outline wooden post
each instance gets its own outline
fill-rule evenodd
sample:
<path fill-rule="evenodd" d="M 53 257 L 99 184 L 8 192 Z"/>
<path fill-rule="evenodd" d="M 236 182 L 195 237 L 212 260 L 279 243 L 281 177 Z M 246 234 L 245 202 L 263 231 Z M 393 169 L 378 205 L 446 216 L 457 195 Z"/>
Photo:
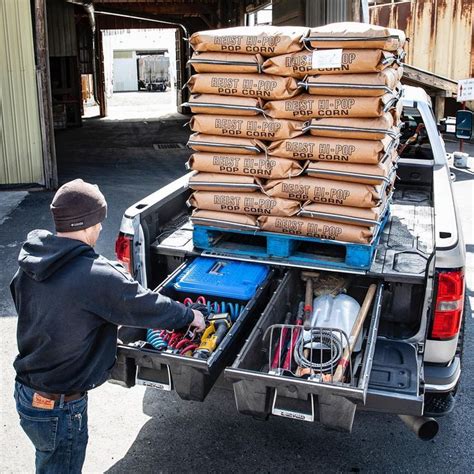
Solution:
<path fill-rule="evenodd" d="M 106 117 L 108 113 L 107 102 L 105 78 L 105 67 L 103 47 L 103 37 L 101 31 L 97 25 L 96 32 L 96 47 L 98 58 L 97 77 L 99 106 L 100 113 L 100 117 Z M 97 58 L 93 58 L 94 61 L 97 61 Z"/>
<path fill-rule="evenodd" d="M 56 189 L 58 185 L 57 167 L 53 120 L 52 101 L 48 42 L 47 23 L 46 0 L 34 0 L 34 38 L 36 63 L 38 96 L 39 103 L 43 156 L 43 165 L 45 180 L 45 185 L 47 189 Z"/>
<path fill-rule="evenodd" d="M 239 5 L 239 18 L 238 25 L 243 26 L 247 25 L 246 24 L 246 7 L 245 2 L 240 2 Z"/>
<path fill-rule="evenodd" d="M 446 99 L 444 93 L 440 93 L 442 94 L 437 94 L 435 97 L 435 115 L 436 121 L 438 124 L 443 117 L 444 119 L 445 109 L 445 103 Z"/>

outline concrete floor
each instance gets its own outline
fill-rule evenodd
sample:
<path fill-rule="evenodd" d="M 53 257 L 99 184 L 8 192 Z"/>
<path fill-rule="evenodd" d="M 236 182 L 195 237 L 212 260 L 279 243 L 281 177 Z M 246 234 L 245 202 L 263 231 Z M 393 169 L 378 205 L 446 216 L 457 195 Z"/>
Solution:
<path fill-rule="evenodd" d="M 318 425 L 276 418 L 263 423 L 238 414 L 231 392 L 214 389 L 204 403 L 182 401 L 174 394 L 136 387 L 128 390 L 108 383 L 91 392 L 89 418 L 90 440 L 84 471 L 120 473 L 189 472 L 442 472 L 460 473 L 471 472 L 474 460 L 472 441 L 474 437 L 474 389 L 473 320 L 468 316 L 466 327 L 466 344 L 463 380 L 455 412 L 440 421 L 440 435 L 429 443 L 420 442 L 393 416 L 357 412 L 352 435 L 326 431 Z M 137 121 L 88 120 L 82 129 L 58 132 L 57 141 L 61 182 L 80 177 L 98 184 L 109 202 L 109 213 L 97 251 L 113 259 L 113 246 L 123 212 L 131 204 L 184 173 L 184 164 L 190 152 L 184 149 L 157 151 L 152 145 L 160 142 L 184 143 L 189 132 L 181 127 L 186 120 L 174 114 L 157 120 Z M 53 193 L 31 191 L 0 226 L 0 258 L 3 268 L 0 274 L 0 335 L 1 387 L 0 420 L 2 427 L 0 438 L 0 472 L 32 472 L 34 463 L 33 448 L 19 427 L 11 393 L 14 375 L 11 363 L 16 353 L 14 309 L 6 288 L 16 266 L 16 257 L 27 232 L 38 227 L 53 229 L 48 207 Z M 473 266 L 474 235 L 472 222 L 474 179 L 472 171 L 458 171 L 454 189 L 460 206 L 469 256 L 469 295 L 474 297 Z"/>
<path fill-rule="evenodd" d="M 107 101 L 108 113 L 107 120 L 115 120 L 154 119 L 162 117 L 167 114 L 174 114 L 177 112 L 176 103 L 176 89 L 169 89 L 165 92 L 149 92 L 145 91 L 135 92 L 115 92 Z M 84 110 L 86 119 L 99 116 L 99 109 L 98 105 L 87 105 Z"/>

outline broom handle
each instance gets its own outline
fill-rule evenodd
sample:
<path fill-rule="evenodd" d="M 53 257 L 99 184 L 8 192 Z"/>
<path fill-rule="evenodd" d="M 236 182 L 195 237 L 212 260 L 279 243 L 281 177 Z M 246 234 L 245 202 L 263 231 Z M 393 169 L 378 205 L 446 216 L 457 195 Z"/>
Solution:
<path fill-rule="evenodd" d="M 349 342 L 344 351 L 343 355 L 338 364 L 336 371 L 332 380 L 334 382 L 340 382 L 344 375 L 346 369 L 350 362 L 350 358 L 355 345 L 366 318 L 376 292 L 377 287 L 375 284 L 371 284 L 368 289 L 364 300 L 351 331 L 349 338 Z"/>

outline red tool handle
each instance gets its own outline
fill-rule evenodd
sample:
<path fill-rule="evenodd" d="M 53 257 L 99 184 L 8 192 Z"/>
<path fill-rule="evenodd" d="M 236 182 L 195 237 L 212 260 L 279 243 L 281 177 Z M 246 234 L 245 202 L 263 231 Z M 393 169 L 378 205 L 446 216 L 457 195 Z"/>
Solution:
<path fill-rule="evenodd" d="M 291 369 L 291 365 L 293 353 L 295 346 L 300 334 L 300 329 L 298 328 L 293 331 L 292 332 L 292 338 L 290 344 L 290 346 L 286 354 L 285 360 L 283 364 L 283 369 L 286 370 L 290 371 Z M 298 326 L 301 326 L 303 322 L 302 320 L 298 320 L 297 323 Z"/>
<path fill-rule="evenodd" d="M 277 348 L 275 351 L 274 357 L 272 361 L 271 368 L 271 369 L 275 369 L 279 367 L 280 363 L 279 365 L 282 355 L 282 351 L 284 347 L 286 340 L 288 330 L 286 327 L 282 329 L 281 335 L 279 340 L 277 343 Z"/>
<path fill-rule="evenodd" d="M 300 328 L 296 328 L 291 335 L 290 346 L 287 352 L 283 366 L 283 369 L 286 370 L 291 371 L 291 366 L 294 349 L 300 334 L 301 330 Z M 297 319 L 295 324 L 298 326 L 303 326 L 304 308 L 304 303 L 300 303 L 298 309 Z"/>

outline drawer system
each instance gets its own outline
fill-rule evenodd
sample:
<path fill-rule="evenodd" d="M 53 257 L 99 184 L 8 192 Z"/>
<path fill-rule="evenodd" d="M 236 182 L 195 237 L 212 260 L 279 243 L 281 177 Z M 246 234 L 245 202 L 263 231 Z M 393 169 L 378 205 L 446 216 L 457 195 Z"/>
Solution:
<path fill-rule="evenodd" d="M 187 262 L 181 266 L 155 290 L 178 301 L 185 302 L 200 302 L 209 307 L 216 318 L 209 321 L 209 325 L 217 330 L 211 334 L 207 329 L 198 342 L 187 335 L 185 329 L 181 332 L 170 332 L 152 328 L 145 330 L 124 328 L 119 331 L 119 338 L 122 342 L 117 349 L 117 361 L 111 376 L 112 380 L 128 387 L 140 384 L 163 390 L 176 390 L 180 397 L 187 400 L 203 401 L 225 367 L 230 364 L 241 347 L 242 342 L 253 326 L 257 322 L 267 300 L 274 272 L 265 265 L 200 258 Z M 225 335 L 218 336 L 221 329 Z M 229 282 L 230 278 L 234 283 L 233 287 Z"/>
<path fill-rule="evenodd" d="M 203 257 L 185 263 L 158 287 L 157 291 L 179 301 L 197 301 L 199 294 L 215 314 L 239 306 L 240 312 L 217 347 L 205 359 L 173 345 L 168 334 L 168 344 L 162 347 L 143 330 L 122 329 L 112 380 L 128 387 L 139 384 L 162 390 L 175 390 L 182 399 L 203 401 L 224 369 L 225 379 L 232 384 L 238 411 L 264 420 L 272 415 L 307 421 L 318 421 L 331 428 L 351 431 L 356 409 L 363 409 L 421 416 L 423 408 L 423 389 L 422 356 L 415 345 L 399 340 L 391 340 L 378 335 L 385 293 L 382 281 L 369 277 L 345 275 L 328 271 L 313 273 L 292 269 L 271 268 L 264 265 Z M 204 268 L 205 276 L 195 269 Z M 217 297 L 220 307 L 213 306 Z M 163 336 L 164 331 L 157 331 L 158 336 Z"/>

